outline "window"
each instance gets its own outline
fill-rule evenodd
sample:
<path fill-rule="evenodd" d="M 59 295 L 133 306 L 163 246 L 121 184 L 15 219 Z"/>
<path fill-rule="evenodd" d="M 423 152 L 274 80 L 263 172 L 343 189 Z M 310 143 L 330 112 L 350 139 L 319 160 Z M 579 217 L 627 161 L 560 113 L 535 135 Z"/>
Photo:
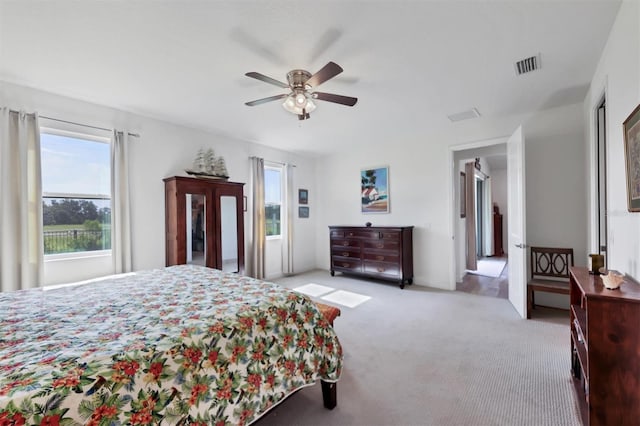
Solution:
<path fill-rule="evenodd" d="M 44 253 L 46 256 L 67 253 L 92 252 L 111 249 L 110 139 L 48 129 L 41 129 L 41 153 Z"/>
<path fill-rule="evenodd" d="M 282 186 L 282 167 L 270 166 L 265 166 L 265 206 L 266 236 L 269 237 L 281 237 L 281 228 Z"/>

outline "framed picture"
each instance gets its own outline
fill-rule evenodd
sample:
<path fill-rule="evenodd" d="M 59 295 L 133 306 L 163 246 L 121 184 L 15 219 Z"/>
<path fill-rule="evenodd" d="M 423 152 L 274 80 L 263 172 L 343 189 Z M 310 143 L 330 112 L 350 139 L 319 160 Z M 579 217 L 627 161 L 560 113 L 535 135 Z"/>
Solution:
<path fill-rule="evenodd" d="M 628 202 L 628 210 L 631 212 L 640 212 L 640 106 L 639 104 L 623 123 L 624 135 L 624 146 L 626 169 L 626 174 Z"/>
<path fill-rule="evenodd" d="M 304 189 L 299 189 L 298 192 L 299 199 L 298 200 L 299 204 L 308 204 L 308 190 Z"/>
<path fill-rule="evenodd" d="M 460 172 L 459 186 L 460 204 L 460 218 L 465 218 L 466 216 L 466 176 L 465 172 Z"/>
<path fill-rule="evenodd" d="M 361 213 L 389 213 L 390 209 L 389 184 L 389 169 L 387 165 L 383 167 L 371 168 L 361 170 Z"/>
<path fill-rule="evenodd" d="M 299 218 L 309 218 L 309 207 L 304 206 L 300 206 L 299 209 Z"/>

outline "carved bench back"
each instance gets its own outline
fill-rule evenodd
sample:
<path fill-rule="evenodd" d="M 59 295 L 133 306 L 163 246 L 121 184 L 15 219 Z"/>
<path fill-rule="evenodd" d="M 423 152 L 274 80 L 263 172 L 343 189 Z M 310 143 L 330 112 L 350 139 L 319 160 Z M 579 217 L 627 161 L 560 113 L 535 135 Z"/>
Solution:
<path fill-rule="evenodd" d="M 531 248 L 531 273 L 532 279 L 537 278 L 560 278 L 569 279 L 569 268 L 574 265 L 573 248 L 532 247 Z"/>

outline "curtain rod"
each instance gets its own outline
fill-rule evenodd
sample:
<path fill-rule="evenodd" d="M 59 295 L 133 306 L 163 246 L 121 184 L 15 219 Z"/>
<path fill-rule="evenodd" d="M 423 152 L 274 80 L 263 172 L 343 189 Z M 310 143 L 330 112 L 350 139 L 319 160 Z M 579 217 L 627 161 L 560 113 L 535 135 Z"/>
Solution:
<path fill-rule="evenodd" d="M 269 160 L 264 160 L 264 161 L 281 165 L 286 165 L 290 163 L 285 163 L 277 161 Z M 249 156 L 249 159 L 261 158 L 262 157 L 253 156 Z M 298 167 L 294 164 L 291 164 L 292 167 Z"/>
<path fill-rule="evenodd" d="M 111 129 L 95 126 L 74 122 L 46 116 L 42 115 L 39 115 L 39 118 L 55 121 L 63 123 L 81 126 L 98 130 L 108 131 L 110 132 L 115 131 L 115 129 Z M 134 137 L 141 137 L 138 133 L 127 132 L 128 135 Z M 10 112 L 19 113 L 20 111 L 10 109 Z M 26 113 L 27 115 L 31 115 L 35 116 L 35 113 Z"/>
<path fill-rule="evenodd" d="M 484 176 L 484 177 L 488 179 L 489 178 L 491 177 L 484 172 L 478 169 L 475 169 L 476 171 L 477 172 Z"/>

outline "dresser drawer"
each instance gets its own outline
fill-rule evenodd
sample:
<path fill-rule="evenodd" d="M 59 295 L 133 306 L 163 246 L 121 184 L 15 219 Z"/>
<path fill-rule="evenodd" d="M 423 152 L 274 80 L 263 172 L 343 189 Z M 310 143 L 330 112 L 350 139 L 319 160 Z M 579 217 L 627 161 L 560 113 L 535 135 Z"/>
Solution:
<path fill-rule="evenodd" d="M 383 252 L 363 252 L 363 258 L 367 261 L 386 262 L 399 263 L 399 257 L 398 253 L 390 252 L 387 253 Z"/>
<path fill-rule="evenodd" d="M 364 260 L 364 272 L 369 274 L 382 275 L 391 278 L 400 278 L 400 272 L 399 265 L 396 263 L 384 262 L 368 260 Z"/>
<path fill-rule="evenodd" d="M 363 242 L 363 251 L 368 251 L 383 250 L 388 251 L 399 252 L 400 247 L 399 245 L 399 241 L 395 240 L 387 240 L 381 239 L 373 241 L 371 240 Z"/>
<path fill-rule="evenodd" d="M 369 231 L 363 231 L 360 233 L 360 237 L 365 239 L 374 240 L 396 241 L 400 241 L 400 233 L 394 231 L 374 230 Z"/>
<path fill-rule="evenodd" d="M 348 258 L 349 257 L 360 258 L 360 249 L 356 247 L 357 248 L 351 247 L 333 247 L 331 251 L 332 258 L 334 256 L 344 257 Z"/>
<path fill-rule="evenodd" d="M 330 236 L 332 239 L 335 238 L 343 238 L 345 235 L 345 231 L 343 230 L 331 230 L 330 232 Z"/>
<path fill-rule="evenodd" d="M 351 239 L 344 239 L 332 238 L 331 240 L 331 244 L 332 250 L 335 249 L 342 247 L 354 247 L 359 248 L 361 243 L 357 240 Z"/>
<path fill-rule="evenodd" d="M 350 239 L 354 238 L 358 239 L 367 238 L 372 238 L 373 234 L 377 239 L 379 232 L 372 232 L 368 230 L 364 229 L 350 229 L 346 228 L 348 229 L 332 230 L 330 234 L 331 238 L 341 238 Z"/>
<path fill-rule="evenodd" d="M 334 270 L 338 270 L 348 272 L 362 272 L 361 261 L 358 259 L 353 259 L 341 257 L 331 257 L 331 268 Z"/>

